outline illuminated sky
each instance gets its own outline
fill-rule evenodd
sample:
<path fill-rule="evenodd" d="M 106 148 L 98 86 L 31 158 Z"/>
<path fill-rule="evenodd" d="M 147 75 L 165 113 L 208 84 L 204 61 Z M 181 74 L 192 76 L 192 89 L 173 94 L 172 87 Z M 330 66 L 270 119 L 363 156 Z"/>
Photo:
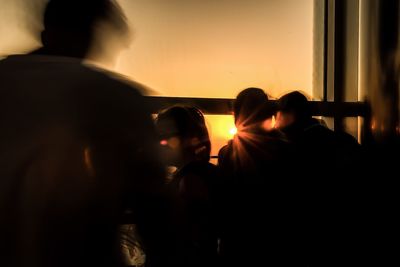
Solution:
<path fill-rule="evenodd" d="M 303 90 L 311 95 L 312 87 L 313 0 L 119 0 L 127 13 L 134 32 L 134 40 L 130 49 L 121 55 L 117 70 L 157 90 L 161 95 L 215 97 L 234 97 L 241 89 L 252 86 L 261 87 L 274 96 L 278 96 L 287 91 L 296 90 Z"/>

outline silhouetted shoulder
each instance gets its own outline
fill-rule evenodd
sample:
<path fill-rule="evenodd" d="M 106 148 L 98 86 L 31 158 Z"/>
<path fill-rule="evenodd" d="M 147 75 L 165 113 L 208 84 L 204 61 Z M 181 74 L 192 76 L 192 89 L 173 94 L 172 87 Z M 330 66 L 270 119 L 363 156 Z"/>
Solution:
<path fill-rule="evenodd" d="M 121 87 L 130 88 L 135 88 L 140 94 L 144 94 L 151 89 L 140 83 L 131 80 L 126 76 L 104 69 L 94 66 L 96 65 L 83 63 L 82 60 L 75 58 L 59 56 L 33 55 L 12 55 L 0 61 L 0 75 L 7 73 L 7 76 L 10 76 L 10 70 L 14 71 L 15 76 L 20 76 L 34 69 L 36 70 L 35 77 L 46 76 L 50 77 L 55 74 L 63 75 L 64 77 L 85 82 L 95 81 L 96 83 L 103 82 L 107 84 L 113 83 Z"/>
<path fill-rule="evenodd" d="M 51 99 L 55 104 L 57 101 L 66 103 L 70 99 L 80 99 L 84 105 L 94 102 L 99 109 L 101 104 L 107 109 L 113 109 L 129 105 L 133 109 L 139 110 L 138 112 L 148 111 L 142 97 L 148 89 L 143 85 L 139 83 L 131 81 L 121 75 L 82 63 L 79 59 L 57 56 L 29 55 L 18 55 L 8 57 L 0 62 L 0 84 L 3 90 L 13 90 L 13 93 L 26 94 L 32 94 L 32 98 L 42 95 L 52 96 Z"/>
<path fill-rule="evenodd" d="M 225 158 L 226 157 L 229 150 L 232 145 L 232 140 L 229 140 L 228 144 L 223 146 L 224 147 L 221 147 L 218 153 L 218 165 L 222 164 L 221 163 Z"/>
<path fill-rule="evenodd" d="M 125 75 L 98 67 L 92 64 L 90 64 L 84 63 L 83 65 L 96 72 L 100 74 L 104 75 L 108 78 L 110 78 L 115 81 L 123 84 L 131 88 L 135 88 L 139 93 L 143 95 L 147 95 L 153 92 L 154 92 L 154 90 L 147 86 L 141 83 L 131 79 Z"/>
<path fill-rule="evenodd" d="M 192 162 L 183 167 L 177 174 L 176 177 L 180 182 L 180 187 L 183 191 L 182 193 L 190 197 L 206 197 L 209 191 L 218 181 L 217 169 L 216 166 L 208 162 L 199 162 Z"/>
<path fill-rule="evenodd" d="M 355 147 L 359 147 L 360 145 L 356 139 L 355 137 L 348 133 L 344 132 L 337 132 L 336 134 L 338 141 L 346 145 L 352 146 Z"/>

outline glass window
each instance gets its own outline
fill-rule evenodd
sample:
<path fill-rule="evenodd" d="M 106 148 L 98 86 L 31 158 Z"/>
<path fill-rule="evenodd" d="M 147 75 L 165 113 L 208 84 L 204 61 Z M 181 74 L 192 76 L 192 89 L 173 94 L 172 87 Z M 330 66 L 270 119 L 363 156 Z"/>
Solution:
<path fill-rule="evenodd" d="M 288 91 L 301 90 L 312 96 L 313 56 L 313 20 L 314 0 L 308 0 L 232 0 L 226 1 L 204 0 L 119 0 L 125 11 L 134 30 L 134 38 L 130 49 L 121 54 L 117 70 L 152 88 L 161 96 L 211 97 L 234 98 L 239 91 L 247 87 L 259 87 L 265 89 L 271 96 L 279 96 Z"/>
<path fill-rule="evenodd" d="M 314 0 L 251 0 L 247 1 L 237 0 L 222 1 L 208 0 L 119 0 L 128 17 L 134 36 L 131 47 L 120 55 L 116 70 L 152 88 L 155 95 L 184 97 L 223 98 L 234 98 L 245 87 L 259 87 L 265 89 L 270 96 L 277 97 L 294 90 L 301 90 L 311 97 L 323 95 L 313 88 L 313 62 L 315 42 L 323 42 L 323 38 L 314 38 Z M 217 155 L 219 150 L 233 135 L 234 124 L 232 115 L 206 115 L 212 142 L 212 155 Z"/>
<path fill-rule="evenodd" d="M 321 34 L 320 20 L 322 9 L 315 0 L 219 0 L 118 0 L 126 14 L 133 33 L 133 38 L 130 47 L 121 53 L 114 70 L 150 87 L 152 95 L 184 97 L 221 98 L 233 98 L 243 89 L 249 87 L 261 87 L 272 97 L 278 97 L 289 91 L 301 90 L 311 97 L 320 98 L 319 86 L 313 87 L 313 68 L 322 66 L 315 63 L 320 62 Z M 0 56 L 15 53 L 22 53 L 39 46 L 39 33 L 42 27 L 39 19 L 43 11 L 45 0 L 33 0 L 29 1 L 7 1 L 0 10 Z M 216 155 L 220 147 L 232 137 L 233 119 L 231 115 L 208 115 L 207 118 L 212 138 L 212 154 Z"/>
<path fill-rule="evenodd" d="M 127 15 L 133 34 L 133 41 L 128 49 L 121 54 L 118 63 L 114 69 L 153 89 L 153 94 L 165 96 L 211 97 L 234 98 L 239 91 L 247 87 L 259 87 L 265 89 L 268 94 L 277 97 L 288 91 L 301 90 L 312 96 L 320 97 L 313 89 L 313 64 L 320 67 L 312 58 L 319 59 L 318 44 L 322 42 L 320 24 L 314 22 L 320 12 L 319 1 L 309 0 L 220 0 L 118 0 Z M 47 0 L 31 0 L 29 1 L 5 1 L 0 10 L 0 56 L 16 53 L 23 53 L 40 46 L 41 17 Z"/>

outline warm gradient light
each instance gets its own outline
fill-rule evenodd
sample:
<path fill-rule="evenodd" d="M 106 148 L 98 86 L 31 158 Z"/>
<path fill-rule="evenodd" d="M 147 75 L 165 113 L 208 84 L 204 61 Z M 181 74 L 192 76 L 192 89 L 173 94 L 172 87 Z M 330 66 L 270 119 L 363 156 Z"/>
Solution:
<path fill-rule="evenodd" d="M 312 96 L 313 36 L 313 0 L 231 0 L 227 1 L 203 0 L 118 0 L 126 13 L 133 35 L 131 46 L 121 54 L 115 66 L 115 70 L 151 88 L 154 95 L 174 96 L 234 98 L 245 87 L 261 87 L 269 94 L 276 97 L 293 90 L 301 90 Z M 40 19 L 46 0 L 19 1 L 3 1 L 0 10 L 0 55 L 25 52 L 38 46 L 41 27 Z M 232 116 L 211 116 L 206 116 L 209 122 L 212 145 L 212 154 L 216 155 L 220 147 L 233 137 L 231 130 L 234 126 Z M 112 42 L 112 38 L 100 38 L 97 45 L 105 40 Z M 107 45 L 107 51 L 116 50 L 115 46 Z M 111 55 L 105 54 L 99 60 L 109 59 Z"/>
<path fill-rule="evenodd" d="M 313 0 L 232 0 L 226 1 L 204 0 L 119 0 L 127 14 L 134 32 L 133 42 L 129 50 L 123 52 L 116 69 L 157 91 L 159 95 L 174 96 L 234 98 L 238 92 L 247 87 L 259 87 L 265 89 L 271 96 L 279 96 L 288 91 L 302 90 L 311 95 L 312 89 L 313 35 Z"/>

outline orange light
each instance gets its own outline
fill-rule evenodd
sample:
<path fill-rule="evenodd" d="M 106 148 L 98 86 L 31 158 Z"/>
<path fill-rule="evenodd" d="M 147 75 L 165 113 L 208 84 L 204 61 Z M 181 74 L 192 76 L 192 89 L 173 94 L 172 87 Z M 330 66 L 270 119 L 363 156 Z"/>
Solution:
<path fill-rule="evenodd" d="M 232 115 L 205 115 L 210 136 L 210 138 L 212 141 L 212 150 L 211 155 L 218 155 L 219 150 L 222 146 L 226 145 L 229 140 L 233 138 L 233 136 L 230 132 L 231 129 L 235 127 L 234 119 Z"/>

